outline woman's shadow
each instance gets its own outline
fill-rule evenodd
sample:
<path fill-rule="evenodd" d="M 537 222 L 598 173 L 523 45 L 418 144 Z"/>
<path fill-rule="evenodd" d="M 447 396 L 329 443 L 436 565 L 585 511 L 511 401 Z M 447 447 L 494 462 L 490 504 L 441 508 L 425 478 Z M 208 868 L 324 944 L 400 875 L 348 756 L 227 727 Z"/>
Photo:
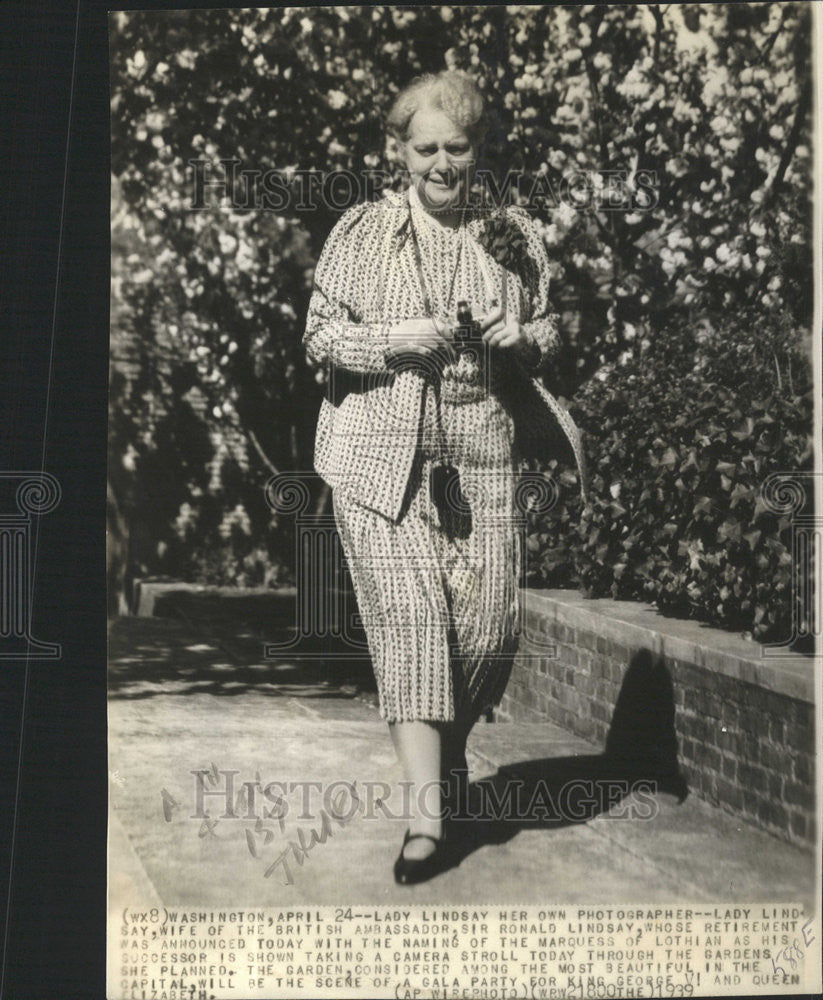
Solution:
<path fill-rule="evenodd" d="M 484 845 L 505 843 L 524 829 L 555 829 L 586 822 L 603 812 L 649 818 L 654 813 L 652 797 L 661 793 L 674 795 L 680 803 L 688 796 L 688 787 L 678 765 L 673 686 L 664 662 L 645 649 L 635 654 L 624 676 L 603 753 L 527 760 L 504 765 L 492 776 L 471 783 L 461 796 L 451 821 L 455 831 L 454 864 Z"/>

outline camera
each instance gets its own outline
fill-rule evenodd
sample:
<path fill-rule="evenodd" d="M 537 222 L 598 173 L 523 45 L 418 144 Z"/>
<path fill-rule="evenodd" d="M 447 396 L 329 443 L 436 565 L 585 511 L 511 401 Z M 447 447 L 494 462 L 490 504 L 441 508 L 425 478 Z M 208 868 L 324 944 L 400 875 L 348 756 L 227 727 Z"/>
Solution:
<path fill-rule="evenodd" d="M 466 300 L 459 300 L 457 306 L 457 316 L 458 324 L 454 332 L 454 340 L 458 347 L 478 344 L 482 343 L 482 334 L 479 322 L 473 319 L 471 310 Z"/>

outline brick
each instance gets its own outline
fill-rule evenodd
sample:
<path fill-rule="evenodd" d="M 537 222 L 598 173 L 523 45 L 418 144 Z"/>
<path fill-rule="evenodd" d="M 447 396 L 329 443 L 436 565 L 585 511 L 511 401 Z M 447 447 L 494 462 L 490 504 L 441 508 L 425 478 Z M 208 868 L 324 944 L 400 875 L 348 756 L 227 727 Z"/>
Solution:
<path fill-rule="evenodd" d="M 629 665 L 636 650 L 625 645 L 613 639 L 610 644 L 610 655 L 623 670 Z"/>
<path fill-rule="evenodd" d="M 591 714 L 593 718 L 604 722 L 609 721 L 610 715 L 604 705 L 597 701 L 593 701 L 591 704 Z"/>
<path fill-rule="evenodd" d="M 609 641 L 603 635 L 597 635 L 595 643 L 595 651 L 601 655 L 608 655 L 610 651 L 609 646 Z"/>
<path fill-rule="evenodd" d="M 688 688 L 685 693 L 684 704 L 686 709 L 715 720 L 719 720 L 721 713 L 721 707 L 717 699 L 709 692 L 702 688 Z"/>
<path fill-rule="evenodd" d="M 715 803 L 719 801 L 719 797 L 717 789 L 717 777 L 711 773 L 701 770 L 699 777 L 699 785 L 702 796 L 711 802 Z"/>
<path fill-rule="evenodd" d="M 703 716 L 695 715 L 687 717 L 688 727 L 691 735 L 698 741 L 704 743 L 712 742 L 712 729 Z"/>
<path fill-rule="evenodd" d="M 775 699 L 773 693 L 756 685 L 746 684 L 745 689 L 745 703 L 751 711 L 759 716 L 769 716 L 773 715 L 778 707 L 775 703 Z M 786 704 L 779 705 L 781 712 L 785 718 Z M 782 702 L 786 699 L 778 699 Z"/>
<path fill-rule="evenodd" d="M 739 743 L 740 747 L 739 751 L 739 755 L 752 763 L 760 763 L 760 741 L 756 731 L 754 732 L 745 732 L 740 734 Z"/>
<path fill-rule="evenodd" d="M 769 742 L 760 740 L 758 751 L 758 759 L 764 766 L 774 771 L 783 772 L 789 770 L 790 761 L 785 750 L 775 746 Z"/>
<path fill-rule="evenodd" d="M 801 807 L 810 810 L 814 808 L 814 797 L 812 788 L 806 785 L 802 785 L 794 781 L 786 780 L 784 784 L 783 798 L 788 804 Z"/>
<path fill-rule="evenodd" d="M 740 710 L 737 704 L 728 700 L 722 701 L 722 709 L 720 715 L 721 725 L 725 726 L 729 731 L 738 731 L 740 728 Z"/>
<path fill-rule="evenodd" d="M 807 702 L 792 698 L 782 698 L 780 703 L 785 720 L 790 724 L 799 726 L 805 729 L 809 729 L 813 727 L 814 723 L 814 710 L 812 705 Z"/>
<path fill-rule="evenodd" d="M 675 729 L 678 737 L 694 739 L 694 734 L 692 728 L 695 718 L 695 716 L 684 711 L 677 711 L 675 717 Z"/>
<path fill-rule="evenodd" d="M 597 636 L 592 632 L 583 629 L 579 629 L 576 639 L 576 645 L 579 647 L 593 652 L 596 651 Z"/>
<path fill-rule="evenodd" d="M 782 801 L 783 797 L 783 775 L 773 772 L 767 772 L 767 784 L 769 796 L 774 801 Z"/>
<path fill-rule="evenodd" d="M 578 631 L 576 627 L 566 626 L 565 633 L 565 640 L 567 644 L 575 648 L 579 648 Z"/>
<path fill-rule="evenodd" d="M 535 673 L 530 680 L 529 685 L 535 692 L 545 692 L 549 691 L 552 683 L 552 678 L 544 674 Z"/>
<path fill-rule="evenodd" d="M 532 609 L 526 609 L 523 621 L 526 632 L 530 635 L 535 635 L 544 634 L 545 624 L 546 620 L 544 616 L 538 612 Z"/>
<path fill-rule="evenodd" d="M 714 702 L 718 702 L 726 690 L 727 685 L 725 676 L 714 671 L 699 669 L 699 686 L 711 697 Z"/>
<path fill-rule="evenodd" d="M 800 783 L 806 785 L 812 785 L 813 781 L 813 767 L 812 758 L 806 754 L 801 753 L 794 759 L 793 771 L 795 779 Z"/>
<path fill-rule="evenodd" d="M 738 765 L 738 781 L 744 788 L 755 789 L 761 792 L 766 790 L 767 784 L 766 774 L 764 770 L 747 762 L 740 761 Z"/>
<path fill-rule="evenodd" d="M 759 712 L 749 705 L 745 705 L 740 707 L 740 718 L 739 727 L 742 732 L 749 733 L 764 733 L 764 720 Z"/>
<path fill-rule="evenodd" d="M 533 703 L 534 697 L 534 693 L 531 689 L 521 685 L 515 685 L 513 690 L 511 690 L 511 695 L 514 702 L 520 705 L 525 705 L 529 706 Z"/>
<path fill-rule="evenodd" d="M 756 817 L 759 804 L 762 798 L 757 792 L 749 788 L 745 787 L 742 789 L 743 801 L 742 811 L 751 816 Z"/>
<path fill-rule="evenodd" d="M 593 666 L 593 671 L 599 676 L 609 683 L 614 685 L 618 689 L 622 686 L 624 675 L 624 671 L 613 659 L 607 658 L 597 658 Z"/>
<path fill-rule="evenodd" d="M 706 693 L 706 713 L 715 723 L 718 730 L 723 726 L 723 710 L 724 704 L 721 698 L 708 690 Z"/>
<path fill-rule="evenodd" d="M 702 671 L 698 671 L 697 668 L 682 661 L 677 661 L 677 667 L 676 671 L 677 683 L 687 689 L 695 689 L 702 686 Z"/>
<path fill-rule="evenodd" d="M 558 632 L 562 633 L 564 627 L 558 624 L 557 620 L 548 616 L 541 616 L 539 630 L 542 636 L 548 639 L 554 639 L 558 638 Z"/>
<path fill-rule="evenodd" d="M 797 751 L 813 752 L 814 748 L 814 726 L 807 722 L 791 722 L 786 726 L 785 737 L 785 741 L 787 745 Z"/>
<path fill-rule="evenodd" d="M 578 652 L 576 648 L 564 643 L 558 645 L 558 658 L 559 662 L 572 666 L 580 666 L 580 660 Z"/>
<path fill-rule="evenodd" d="M 789 816 L 785 808 L 778 802 L 770 800 L 763 800 L 759 805 L 757 815 L 759 820 L 765 824 L 784 831 L 788 831 L 789 827 Z"/>
<path fill-rule="evenodd" d="M 691 764 L 685 761 L 680 761 L 680 770 L 689 787 L 693 789 L 697 787 L 698 777 L 698 772 Z"/>
<path fill-rule="evenodd" d="M 575 687 L 580 693 L 588 698 L 593 694 L 595 682 L 589 675 L 583 674 L 578 674 L 575 679 Z"/>
<path fill-rule="evenodd" d="M 726 729 L 725 732 L 721 726 L 716 735 L 716 744 L 720 749 L 733 754 L 739 754 L 742 749 L 742 741 L 739 735 Z"/>
<path fill-rule="evenodd" d="M 684 739 L 680 741 L 681 755 L 690 761 L 694 761 L 696 749 L 694 741 L 690 739 Z"/>
<path fill-rule="evenodd" d="M 555 659 L 547 658 L 546 660 L 547 672 L 547 676 L 557 679 L 562 677 L 564 675 L 566 668 L 562 663 Z"/>
<path fill-rule="evenodd" d="M 802 813 L 794 811 L 790 813 L 790 830 L 793 835 L 799 839 L 806 839 L 808 827 L 806 816 Z"/>
<path fill-rule="evenodd" d="M 705 768 L 709 768 L 715 771 L 719 771 L 721 766 L 721 755 L 719 751 L 706 743 L 696 746 L 696 760 L 698 764 Z"/>
<path fill-rule="evenodd" d="M 582 715 L 578 721 L 578 731 L 581 736 L 587 739 L 591 739 L 595 738 L 595 721 L 588 715 Z"/>
<path fill-rule="evenodd" d="M 780 717 L 774 717 L 769 720 L 768 727 L 770 741 L 774 744 L 781 745 L 785 745 L 785 736 L 784 723 Z"/>
<path fill-rule="evenodd" d="M 743 794 L 740 788 L 724 778 L 717 777 L 715 785 L 718 801 L 736 811 L 743 809 Z"/>

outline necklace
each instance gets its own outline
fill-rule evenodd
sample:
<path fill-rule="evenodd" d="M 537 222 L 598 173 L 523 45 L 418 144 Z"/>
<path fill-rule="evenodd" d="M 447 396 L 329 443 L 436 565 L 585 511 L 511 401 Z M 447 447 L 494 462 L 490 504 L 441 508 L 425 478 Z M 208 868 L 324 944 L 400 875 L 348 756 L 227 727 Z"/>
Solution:
<path fill-rule="evenodd" d="M 411 224 L 411 238 L 416 267 L 426 314 L 437 325 L 437 320 L 428 281 L 426 279 L 421 250 L 416 227 L 412 219 Z M 458 249 L 458 259 L 453 268 L 445 301 L 445 308 L 447 309 L 453 295 L 456 277 L 461 261 L 462 251 L 462 243 Z"/>

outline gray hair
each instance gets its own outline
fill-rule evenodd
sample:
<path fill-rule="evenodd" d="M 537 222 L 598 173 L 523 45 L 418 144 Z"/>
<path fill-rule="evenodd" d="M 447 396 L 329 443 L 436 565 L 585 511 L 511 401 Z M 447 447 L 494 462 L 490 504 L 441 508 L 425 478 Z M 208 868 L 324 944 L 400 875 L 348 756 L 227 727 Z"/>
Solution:
<path fill-rule="evenodd" d="M 399 93 L 387 118 L 387 128 L 390 134 L 400 141 L 407 140 L 411 120 L 415 113 L 423 107 L 430 107 L 442 111 L 456 124 L 465 130 L 473 142 L 481 140 L 487 128 L 483 120 L 485 101 L 475 81 L 466 73 L 456 70 L 445 70 L 436 74 L 430 73 L 417 77 Z"/>

